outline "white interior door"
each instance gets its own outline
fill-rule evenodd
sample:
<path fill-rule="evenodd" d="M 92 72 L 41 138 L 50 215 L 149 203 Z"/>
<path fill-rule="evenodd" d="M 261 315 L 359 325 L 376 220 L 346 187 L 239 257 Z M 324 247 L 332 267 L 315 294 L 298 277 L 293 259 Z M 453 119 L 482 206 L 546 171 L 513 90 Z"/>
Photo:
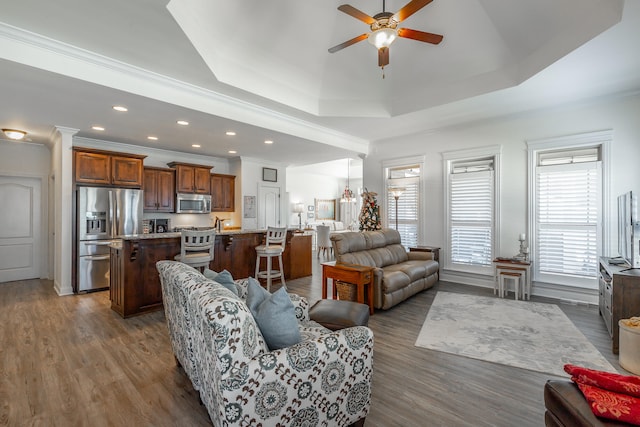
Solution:
<path fill-rule="evenodd" d="M 42 242 L 41 229 L 41 180 L 37 178 L 28 178 L 0 176 L 0 282 L 31 279 L 40 277 L 41 255 L 40 250 Z"/>
<path fill-rule="evenodd" d="M 280 227 L 280 187 L 274 186 L 260 186 L 259 197 L 259 228 L 276 227 Z"/>

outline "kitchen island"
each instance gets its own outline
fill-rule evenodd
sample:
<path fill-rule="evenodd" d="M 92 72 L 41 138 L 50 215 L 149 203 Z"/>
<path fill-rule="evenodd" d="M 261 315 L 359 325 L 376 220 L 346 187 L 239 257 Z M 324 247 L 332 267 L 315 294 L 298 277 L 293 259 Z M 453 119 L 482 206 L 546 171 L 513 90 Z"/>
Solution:
<path fill-rule="evenodd" d="M 111 308 L 125 318 L 162 308 L 162 296 L 160 280 L 155 264 L 160 260 L 173 260 L 175 255 L 180 253 L 180 232 L 119 236 L 120 242 L 111 245 L 110 294 Z M 230 230 L 218 233 L 215 240 L 214 259 L 208 268 L 218 272 L 226 269 L 235 278 L 245 278 L 254 275 L 256 259 L 255 247 L 264 242 L 265 230 Z M 287 235 L 285 250 L 283 257 L 285 280 L 312 275 L 312 235 L 297 233 L 290 230 Z"/>

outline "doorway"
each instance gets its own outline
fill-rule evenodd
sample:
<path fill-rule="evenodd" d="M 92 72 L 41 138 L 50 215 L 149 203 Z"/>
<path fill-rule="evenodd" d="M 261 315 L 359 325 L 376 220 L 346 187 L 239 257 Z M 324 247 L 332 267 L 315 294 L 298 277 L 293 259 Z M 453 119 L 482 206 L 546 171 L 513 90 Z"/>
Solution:
<path fill-rule="evenodd" d="M 261 229 L 265 229 L 270 226 L 273 227 L 279 227 L 281 222 L 280 219 L 280 199 L 281 201 L 280 187 L 276 186 L 270 186 L 262 185 L 259 186 L 258 221 L 258 227 Z"/>
<path fill-rule="evenodd" d="M 41 232 L 42 211 L 41 202 L 41 178 L 35 178 L 0 176 L 0 200 L 4 201 L 0 205 L 0 252 L 0 282 L 4 282 L 40 278 L 42 237 Z"/>

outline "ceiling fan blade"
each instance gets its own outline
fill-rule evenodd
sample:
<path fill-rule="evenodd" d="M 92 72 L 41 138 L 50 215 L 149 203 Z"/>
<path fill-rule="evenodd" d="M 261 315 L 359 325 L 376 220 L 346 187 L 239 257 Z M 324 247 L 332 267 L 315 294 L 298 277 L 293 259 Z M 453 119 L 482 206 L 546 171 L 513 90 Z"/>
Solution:
<path fill-rule="evenodd" d="M 329 49 L 328 48 L 329 53 L 334 53 L 342 49 L 352 45 L 367 38 L 369 34 L 370 33 L 365 33 L 361 35 L 353 38 L 349 40 L 335 46 Z"/>
<path fill-rule="evenodd" d="M 372 23 L 378 22 L 374 18 L 368 15 L 352 6 L 347 4 L 340 5 L 337 9 L 355 18 L 364 22 L 369 25 L 374 24 Z"/>
<path fill-rule="evenodd" d="M 389 48 L 387 47 L 383 47 L 378 50 L 378 63 L 379 67 L 383 67 L 389 64 Z"/>
<path fill-rule="evenodd" d="M 412 0 L 402 8 L 394 14 L 391 18 L 398 23 L 403 21 L 416 12 L 434 0 Z"/>
<path fill-rule="evenodd" d="M 396 31 L 399 37 L 407 38 L 423 42 L 434 44 L 438 44 L 442 41 L 443 37 L 442 35 L 414 30 L 406 28 L 401 28 Z"/>

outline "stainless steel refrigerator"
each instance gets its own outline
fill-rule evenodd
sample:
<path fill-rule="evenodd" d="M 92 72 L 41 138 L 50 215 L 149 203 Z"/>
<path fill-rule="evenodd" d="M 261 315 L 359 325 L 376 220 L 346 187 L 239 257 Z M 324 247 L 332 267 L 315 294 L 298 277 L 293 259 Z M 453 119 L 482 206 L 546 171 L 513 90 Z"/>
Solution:
<path fill-rule="evenodd" d="M 109 244 L 113 242 L 120 235 L 142 234 L 143 195 L 142 190 L 118 188 L 90 187 L 78 187 L 77 202 L 78 211 L 77 220 L 78 257 L 77 262 L 77 292 L 109 288 L 110 254 Z"/>

